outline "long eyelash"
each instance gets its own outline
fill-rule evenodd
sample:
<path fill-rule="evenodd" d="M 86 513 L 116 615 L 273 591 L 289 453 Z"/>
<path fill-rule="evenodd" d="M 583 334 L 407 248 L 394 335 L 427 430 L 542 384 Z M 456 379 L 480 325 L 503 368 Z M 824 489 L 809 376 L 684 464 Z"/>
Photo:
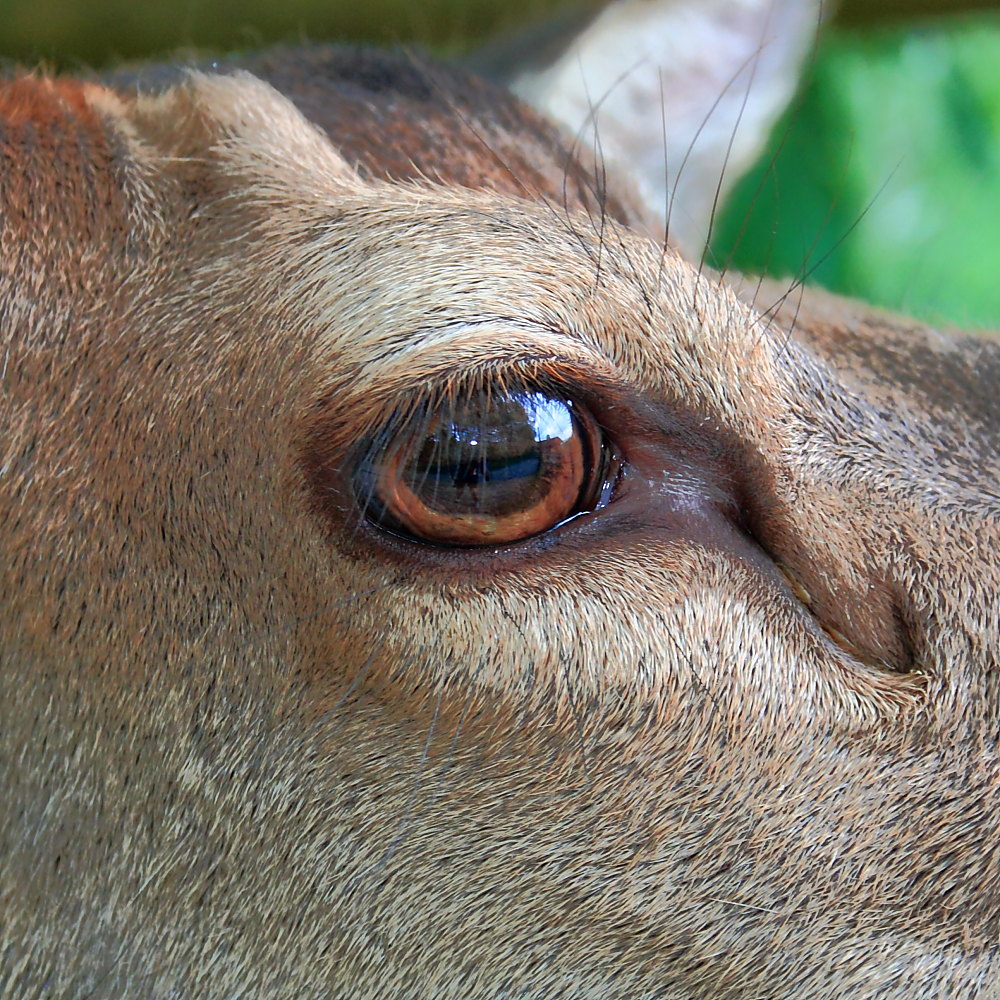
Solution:
<path fill-rule="evenodd" d="M 372 437 L 418 431 L 430 415 L 453 411 L 460 401 L 482 394 L 487 402 L 496 396 L 528 391 L 548 391 L 573 397 L 586 394 L 568 373 L 564 378 L 554 371 L 553 359 L 523 359 L 505 363 L 492 361 L 458 373 L 451 373 L 444 379 L 426 378 L 409 392 L 395 396 L 387 403 L 386 412 L 373 414 L 368 427 L 358 428 L 353 436 L 371 441 Z"/>

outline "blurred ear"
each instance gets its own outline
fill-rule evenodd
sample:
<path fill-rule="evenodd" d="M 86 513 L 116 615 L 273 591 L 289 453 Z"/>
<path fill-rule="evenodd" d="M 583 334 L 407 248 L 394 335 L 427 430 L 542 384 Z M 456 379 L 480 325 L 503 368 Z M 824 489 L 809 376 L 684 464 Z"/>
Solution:
<path fill-rule="evenodd" d="M 824 10 L 823 0 L 615 0 L 588 21 L 568 19 L 543 28 L 534 38 L 506 48 L 506 55 L 484 64 L 520 96 L 577 137 L 582 155 L 607 169 L 612 186 L 628 185 L 643 209 L 648 230 L 660 238 L 669 227 L 669 237 L 691 258 L 702 254 L 718 189 L 724 193 L 759 154 L 773 124 L 795 92 L 802 63 L 813 44 Z"/>

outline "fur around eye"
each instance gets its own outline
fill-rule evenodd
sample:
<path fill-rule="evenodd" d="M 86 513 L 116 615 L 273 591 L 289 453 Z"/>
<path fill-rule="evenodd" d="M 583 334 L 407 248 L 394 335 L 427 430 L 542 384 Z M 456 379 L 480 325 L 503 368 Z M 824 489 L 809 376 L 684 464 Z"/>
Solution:
<path fill-rule="evenodd" d="M 382 433 L 360 461 L 355 485 L 363 512 L 370 522 L 395 534 L 423 542 L 453 547 L 472 547 L 510 544 L 547 532 L 577 514 L 598 509 L 608 502 L 621 464 L 593 416 L 577 402 L 539 389 L 497 393 L 482 389 L 427 415 L 415 425 Z"/>

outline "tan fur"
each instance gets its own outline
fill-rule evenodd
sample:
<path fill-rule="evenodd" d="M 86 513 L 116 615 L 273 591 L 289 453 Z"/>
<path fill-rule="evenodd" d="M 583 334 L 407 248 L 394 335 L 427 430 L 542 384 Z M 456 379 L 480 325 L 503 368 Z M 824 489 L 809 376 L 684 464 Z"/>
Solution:
<path fill-rule="evenodd" d="M 584 194 L 560 201 L 560 151 L 512 99 L 496 116 L 523 117 L 547 191 L 510 191 L 511 174 L 477 142 L 433 179 L 380 177 L 270 87 L 249 76 L 193 76 L 157 97 L 29 78 L 8 84 L 2 180 L 0 521 L 6 556 L 0 571 L 0 748 L 5 806 L 0 822 L 0 995 L 13 998 L 628 998 L 999 998 L 998 548 L 996 342 L 929 329 L 815 292 L 766 312 L 782 290 L 718 280 L 628 230 L 626 210 L 598 218 Z M 349 482 L 360 444 L 408 401 L 473 369 L 519 371 L 591 393 L 630 466 L 615 503 L 546 535 L 503 549 L 445 551 L 395 540 L 360 520 Z M 452 144 L 478 128 L 450 99 Z"/>

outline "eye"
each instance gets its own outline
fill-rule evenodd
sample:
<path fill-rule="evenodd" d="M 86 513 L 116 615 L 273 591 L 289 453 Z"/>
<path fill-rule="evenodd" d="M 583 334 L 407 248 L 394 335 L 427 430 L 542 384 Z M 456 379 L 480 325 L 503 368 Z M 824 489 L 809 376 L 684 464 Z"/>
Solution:
<path fill-rule="evenodd" d="M 442 545 L 466 547 L 508 544 L 548 531 L 574 515 L 604 506 L 609 500 L 622 465 L 592 415 L 575 401 L 542 391 L 499 393 L 484 390 L 473 394 L 421 419 L 415 427 L 381 436 L 362 461 L 356 483 L 366 518 L 379 526 L 399 535 Z"/>

